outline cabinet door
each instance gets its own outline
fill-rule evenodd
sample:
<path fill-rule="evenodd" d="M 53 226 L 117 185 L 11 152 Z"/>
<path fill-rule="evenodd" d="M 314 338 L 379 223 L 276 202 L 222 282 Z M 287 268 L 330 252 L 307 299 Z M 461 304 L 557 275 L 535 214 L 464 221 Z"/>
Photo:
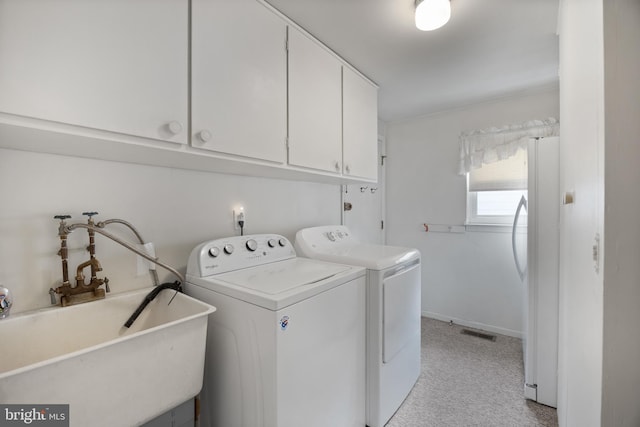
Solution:
<path fill-rule="evenodd" d="M 0 112 L 132 135 L 183 143 L 187 142 L 188 86 L 188 0 L 165 0 L 143 1 L 117 0 L 102 1 L 94 0 L 25 1 L 17 0 L 0 0 Z"/>
<path fill-rule="evenodd" d="M 192 146 L 200 148 L 281 163 L 286 160 L 286 23 L 257 0 L 192 0 Z"/>
<path fill-rule="evenodd" d="M 349 176 L 377 180 L 377 174 L 378 168 L 377 163 L 378 155 L 377 132 L 377 88 L 348 67 L 343 67 L 343 173 Z"/>
<path fill-rule="evenodd" d="M 289 34 L 289 164 L 299 166 L 340 173 L 342 160 L 341 115 L 341 64 L 330 52 L 295 29 L 290 26 Z"/>

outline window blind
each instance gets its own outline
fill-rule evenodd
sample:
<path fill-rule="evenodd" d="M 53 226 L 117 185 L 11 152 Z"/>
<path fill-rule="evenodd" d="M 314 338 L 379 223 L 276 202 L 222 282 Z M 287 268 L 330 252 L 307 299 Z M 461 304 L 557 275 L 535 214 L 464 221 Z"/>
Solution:
<path fill-rule="evenodd" d="M 515 155 L 506 159 L 487 164 L 483 164 L 480 168 L 469 171 L 469 191 L 490 191 L 513 190 L 526 190 L 528 170 L 527 163 L 527 150 L 520 149 Z"/>

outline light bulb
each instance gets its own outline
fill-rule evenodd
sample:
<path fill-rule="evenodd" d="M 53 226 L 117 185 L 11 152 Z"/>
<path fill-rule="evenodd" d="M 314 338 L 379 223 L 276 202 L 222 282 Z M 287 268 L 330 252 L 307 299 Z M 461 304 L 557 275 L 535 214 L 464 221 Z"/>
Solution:
<path fill-rule="evenodd" d="M 441 27 L 449 21 L 451 14 L 450 0 L 422 0 L 416 5 L 415 16 L 415 22 L 417 28 L 423 31 L 430 31 Z"/>

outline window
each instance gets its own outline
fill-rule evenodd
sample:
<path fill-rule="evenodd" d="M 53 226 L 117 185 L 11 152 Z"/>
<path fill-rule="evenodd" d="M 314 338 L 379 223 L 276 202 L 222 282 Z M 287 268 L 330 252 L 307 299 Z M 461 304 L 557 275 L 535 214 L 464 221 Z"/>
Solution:
<path fill-rule="evenodd" d="M 496 162 L 484 165 L 467 173 L 467 224 L 508 224 L 512 223 L 515 212 L 522 196 L 527 197 L 527 150 L 519 150 L 516 155 Z M 527 215 L 524 210 L 521 215 Z"/>

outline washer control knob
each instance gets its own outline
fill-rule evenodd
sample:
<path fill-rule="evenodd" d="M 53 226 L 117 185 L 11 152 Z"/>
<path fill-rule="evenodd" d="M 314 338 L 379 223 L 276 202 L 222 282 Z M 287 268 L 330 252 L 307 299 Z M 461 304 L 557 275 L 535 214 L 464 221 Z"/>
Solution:
<path fill-rule="evenodd" d="M 211 247 L 208 252 L 210 256 L 214 258 L 218 256 L 220 252 L 219 248 L 217 247 Z"/>
<path fill-rule="evenodd" d="M 223 248 L 224 252 L 229 255 L 233 253 L 234 249 L 233 245 L 231 244 L 225 244 Z"/>
<path fill-rule="evenodd" d="M 286 246 L 287 241 L 283 238 L 280 238 L 278 241 L 279 246 L 282 247 Z"/>
<path fill-rule="evenodd" d="M 257 242 L 253 239 L 249 239 L 246 243 L 246 248 L 250 251 L 252 252 L 256 250 L 258 246 Z"/>
<path fill-rule="evenodd" d="M 269 239 L 267 243 L 270 248 L 274 248 L 275 247 L 277 243 L 275 239 Z"/>
<path fill-rule="evenodd" d="M 329 240 L 333 242 L 334 241 L 336 240 L 336 237 L 334 233 L 332 232 L 328 232 L 326 235 Z"/>

